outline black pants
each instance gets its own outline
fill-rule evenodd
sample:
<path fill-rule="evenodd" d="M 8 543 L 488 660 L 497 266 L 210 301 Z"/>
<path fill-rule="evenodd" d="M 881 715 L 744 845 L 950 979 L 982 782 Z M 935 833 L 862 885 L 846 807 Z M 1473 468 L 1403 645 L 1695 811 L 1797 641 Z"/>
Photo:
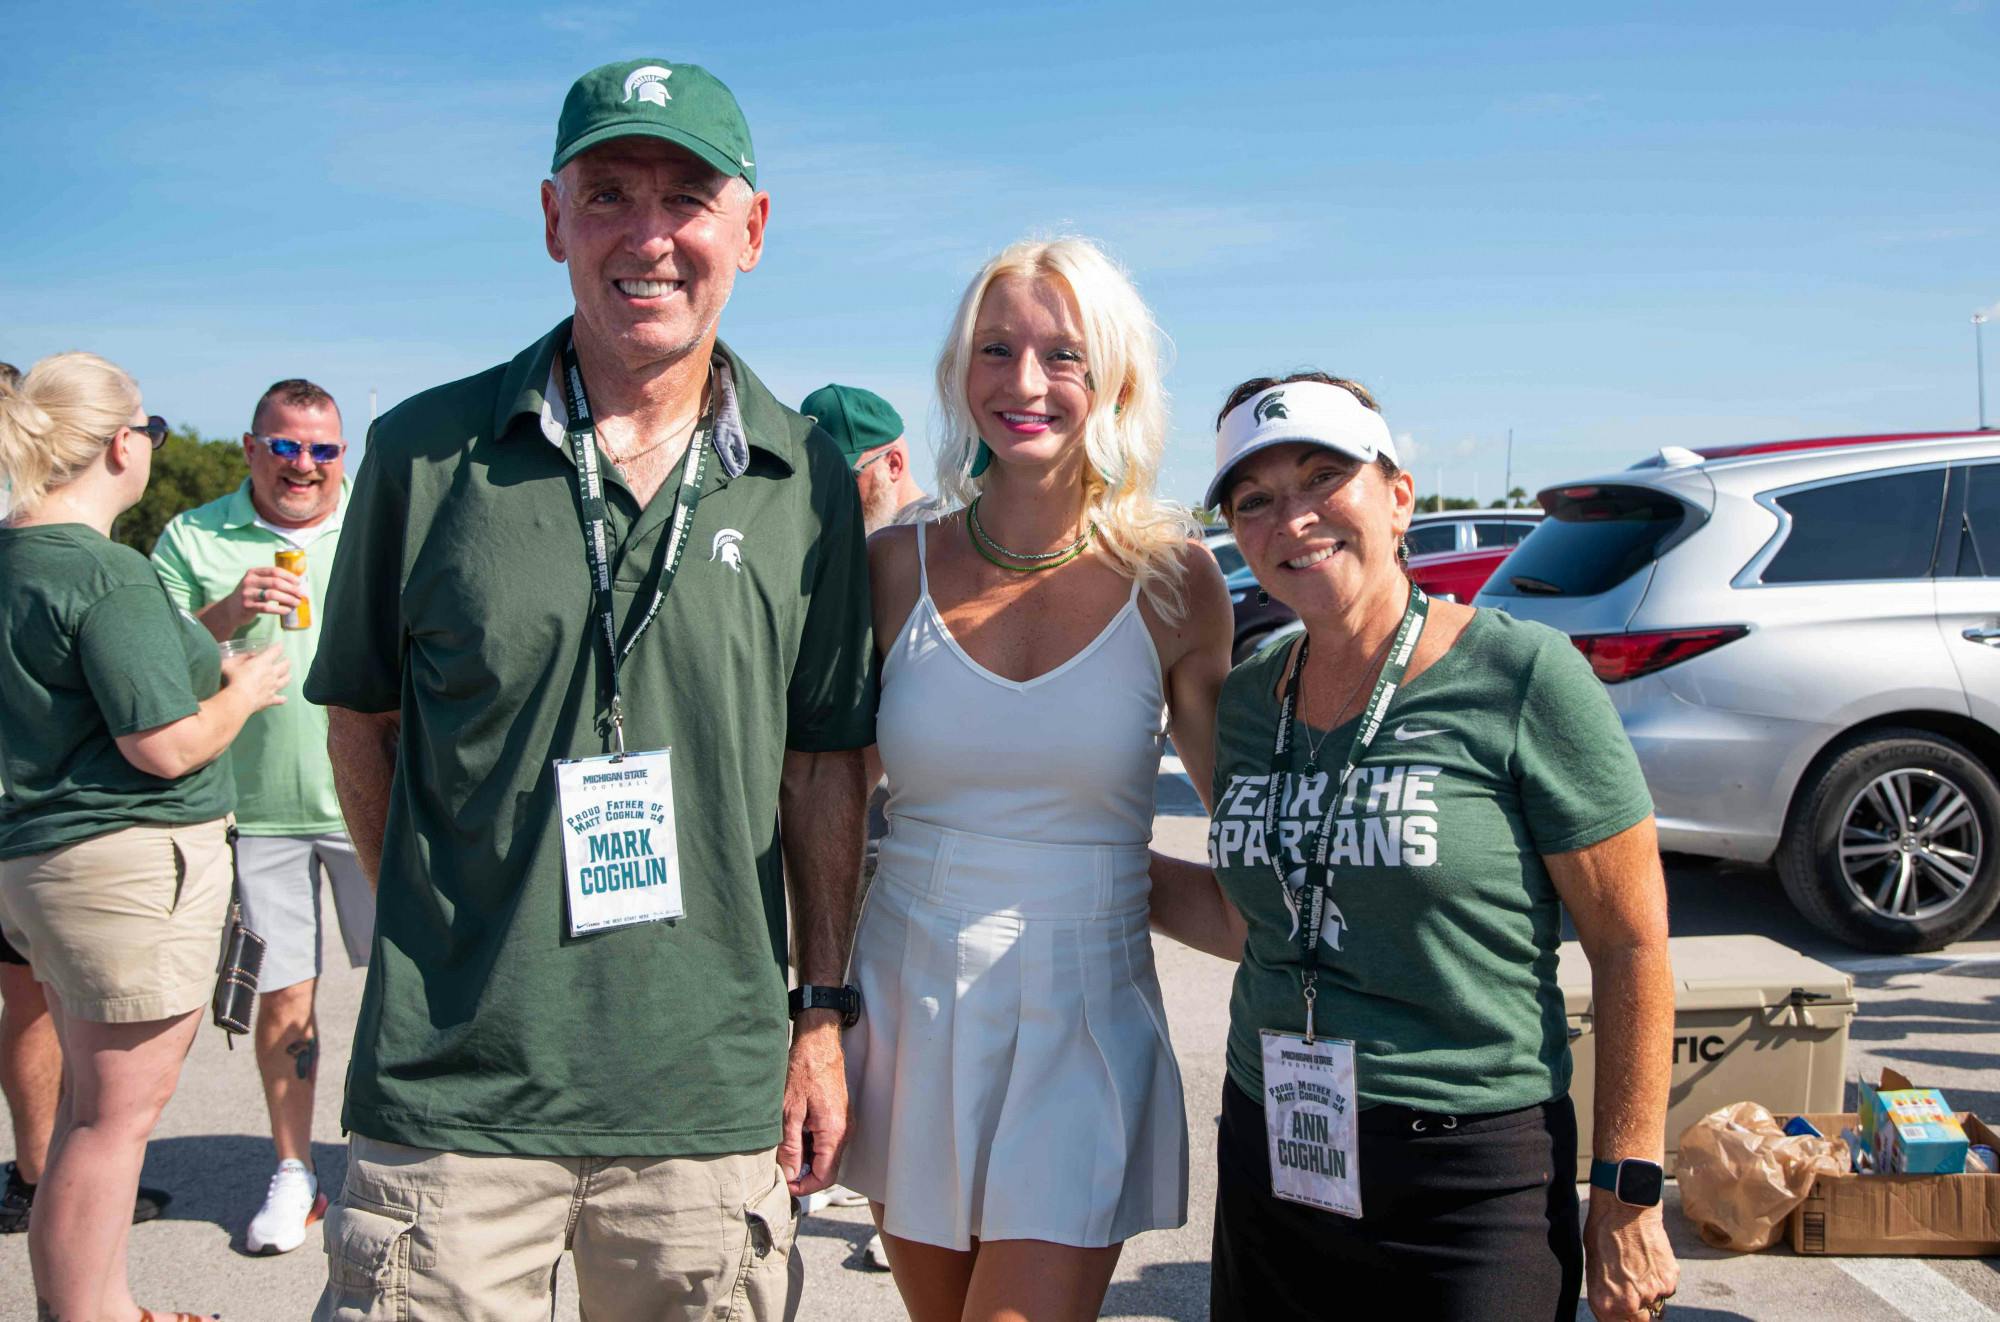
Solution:
<path fill-rule="evenodd" d="M 1214 1226 L 1211 1306 L 1214 1322 L 1383 1316 L 1401 1322 L 1548 1319 L 1573 1322 L 1581 1292 L 1583 1256 L 1574 1183 L 1577 1137 L 1573 1106 L 1567 1097 L 1517 1111 L 1459 1119 L 1454 1128 L 1396 1107 L 1361 1112 L 1357 1151 L 1363 1218 L 1349 1218 L 1276 1198 L 1272 1193 L 1263 1110 L 1259 1101 L 1225 1080 L 1218 1148 L 1218 1192 Z"/>

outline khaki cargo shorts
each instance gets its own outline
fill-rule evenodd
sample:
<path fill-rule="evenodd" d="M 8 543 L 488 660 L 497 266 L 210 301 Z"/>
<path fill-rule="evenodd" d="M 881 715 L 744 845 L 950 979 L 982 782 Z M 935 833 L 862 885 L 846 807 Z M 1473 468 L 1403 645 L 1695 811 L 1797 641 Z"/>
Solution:
<path fill-rule="evenodd" d="M 56 991 L 66 1016 L 89 1022 L 132 1023 L 174 1018 L 206 1005 L 212 997 L 232 886 L 227 818 L 190 826 L 135 826 L 43 853 L 0 861 L 0 925 L 9 941 L 27 956 L 37 980 Z"/>
<path fill-rule="evenodd" d="M 772 1152 L 681 1158 L 571 1158 L 452 1153 L 401 1145 L 353 1134 L 343 1192 L 323 1223 L 329 1279 L 314 1316 L 317 1322 L 389 1322 L 402 1319 L 507 1322 L 550 1315 L 555 1268 L 565 1249 L 573 1255 L 581 1315 L 591 1322 L 695 1322 L 782 1322 L 795 1316 L 803 1268 L 792 1252 L 796 1225 L 791 1200 Z"/>

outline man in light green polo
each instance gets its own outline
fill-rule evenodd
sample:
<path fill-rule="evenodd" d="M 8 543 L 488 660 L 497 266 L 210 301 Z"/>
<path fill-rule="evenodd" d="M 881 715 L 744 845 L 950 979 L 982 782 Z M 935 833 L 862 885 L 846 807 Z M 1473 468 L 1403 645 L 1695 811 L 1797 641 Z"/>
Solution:
<path fill-rule="evenodd" d="M 238 799 L 237 868 L 245 924 L 267 942 L 260 978 L 254 1038 L 277 1159 L 263 1203 L 246 1225 L 245 1246 L 254 1255 L 297 1249 L 325 1207 L 309 1150 L 320 1044 L 314 1004 L 322 931 L 321 877 L 325 878 L 350 964 L 366 964 L 374 920 L 373 893 L 345 833 L 326 749 L 326 712 L 303 699 L 303 680 L 321 640 L 318 605 L 332 576 L 347 500 L 342 419 L 332 396 L 309 380 L 289 379 L 272 385 L 257 402 L 243 443 L 250 476 L 235 492 L 173 518 L 157 541 L 152 559 L 170 595 L 220 641 L 283 646 L 295 675 L 284 703 L 252 716 L 230 751 Z M 275 565 L 279 551 L 304 551 L 304 576 Z"/>
<path fill-rule="evenodd" d="M 375 423 L 359 474 L 306 696 L 329 707 L 331 748 L 350 833 L 378 884 L 378 934 L 360 1012 L 342 1120 L 352 1136 L 345 1186 L 326 1223 L 329 1276 L 318 1319 L 545 1317 L 558 1261 L 571 1253 L 584 1313 L 594 1321 L 788 1317 L 797 1304 L 792 1201 L 832 1182 L 845 1140 L 847 1103 L 839 1028 L 859 1008 L 843 983 L 862 839 L 862 749 L 874 742 L 874 678 L 865 542 L 855 485 L 843 456 L 809 421 L 781 405 L 716 331 L 737 277 L 759 265 L 769 212 L 747 126 L 730 90 L 699 66 L 642 58 L 594 69 L 570 89 L 541 198 L 548 255 L 566 266 L 575 313 L 500 366 L 410 398 Z M 788 943 L 805 985 L 787 995 Z"/>

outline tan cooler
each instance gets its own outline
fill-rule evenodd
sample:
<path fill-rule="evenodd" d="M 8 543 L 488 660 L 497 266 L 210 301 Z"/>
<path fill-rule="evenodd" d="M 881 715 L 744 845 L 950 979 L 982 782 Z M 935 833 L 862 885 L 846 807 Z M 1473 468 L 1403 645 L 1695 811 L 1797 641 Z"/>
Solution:
<path fill-rule="evenodd" d="M 1850 976 L 1762 936 L 1679 937 L 1669 940 L 1676 997 L 1672 1081 L 1666 1125 L 1666 1172 L 1674 1174 L 1679 1136 L 1690 1124 L 1716 1109 L 1740 1101 L 1756 1101 L 1778 1115 L 1842 1111 L 1845 1060 L 1850 1023 L 1856 1010 Z M 1590 1161 L 1596 1049 L 1589 968 L 1578 942 L 1564 942 L 1560 954 L 1559 980 L 1565 995 L 1574 1065 L 1572 1089 L 1579 1125 L 1578 1180 L 1587 1180 Z"/>

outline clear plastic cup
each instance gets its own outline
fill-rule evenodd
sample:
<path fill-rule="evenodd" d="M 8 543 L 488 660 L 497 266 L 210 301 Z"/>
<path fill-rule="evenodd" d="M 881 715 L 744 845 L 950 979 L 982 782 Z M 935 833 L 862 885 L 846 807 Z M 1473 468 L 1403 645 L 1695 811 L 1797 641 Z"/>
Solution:
<path fill-rule="evenodd" d="M 247 638 L 226 640 L 219 644 L 220 655 L 225 659 L 236 656 L 254 655 L 275 645 L 275 641 L 270 639 L 256 639 Z"/>

